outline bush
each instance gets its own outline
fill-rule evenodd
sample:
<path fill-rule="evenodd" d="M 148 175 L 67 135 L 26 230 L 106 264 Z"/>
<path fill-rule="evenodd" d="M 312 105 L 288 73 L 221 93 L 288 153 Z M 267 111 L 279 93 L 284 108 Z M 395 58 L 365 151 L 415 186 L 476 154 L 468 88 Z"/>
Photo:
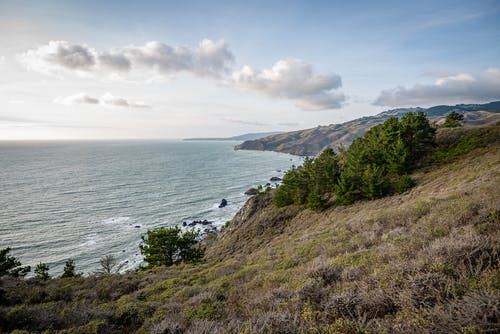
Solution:
<path fill-rule="evenodd" d="M 446 128 L 459 127 L 463 125 L 460 122 L 464 119 L 464 115 L 462 114 L 458 114 L 458 113 L 454 111 L 447 115 L 447 116 L 444 123 L 443 123 L 442 127 Z"/>
<path fill-rule="evenodd" d="M 403 193 L 408 190 L 414 186 L 414 182 L 411 177 L 411 176 L 406 174 L 402 176 L 401 176 L 395 186 L 396 192 L 401 193 Z"/>
<path fill-rule="evenodd" d="M 36 278 L 44 280 L 48 280 L 50 278 L 49 273 L 49 267 L 46 263 L 42 263 L 40 262 L 35 268 L 34 272 Z"/>
<path fill-rule="evenodd" d="M 179 227 L 174 227 L 170 228 L 162 228 L 147 232 L 147 238 L 143 237 L 143 242 L 140 246 L 141 253 L 144 255 L 144 260 L 148 263 L 148 267 L 160 266 L 161 265 L 170 266 L 182 262 L 186 262 L 195 263 L 200 261 L 203 256 L 203 250 L 197 247 L 199 232 L 193 230 L 182 233 Z"/>
<path fill-rule="evenodd" d="M 21 267 L 21 262 L 14 257 L 9 255 L 11 248 L 7 247 L 7 248 L 0 250 L 0 277 L 4 276 L 21 277 L 25 276 L 31 270 L 30 266 Z"/>
<path fill-rule="evenodd" d="M 70 259 L 66 261 L 63 273 L 61 276 L 61 278 L 67 278 L 76 277 L 77 275 L 75 272 L 75 268 L 74 261 L 71 259 Z"/>

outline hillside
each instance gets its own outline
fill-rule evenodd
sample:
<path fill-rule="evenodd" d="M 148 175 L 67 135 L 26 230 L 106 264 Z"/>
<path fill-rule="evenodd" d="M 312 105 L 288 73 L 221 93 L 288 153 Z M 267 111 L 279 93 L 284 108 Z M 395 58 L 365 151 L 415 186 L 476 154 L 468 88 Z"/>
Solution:
<path fill-rule="evenodd" d="M 453 111 L 464 115 L 464 125 L 482 125 L 491 124 L 500 121 L 500 101 L 485 104 L 462 104 L 454 106 L 437 106 L 425 109 L 423 108 L 403 108 L 386 111 L 374 116 L 365 117 L 339 124 L 335 124 L 269 136 L 255 140 L 248 140 L 235 147 L 235 149 L 250 150 L 259 150 L 274 151 L 305 156 L 314 156 L 321 152 L 324 148 L 329 147 L 336 149 L 340 145 L 348 146 L 355 139 L 362 136 L 367 130 L 375 125 L 382 123 L 390 117 L 400 117 L 410 112 L 424 112 L 429 119 L 434 120 L 438 122 L 448 114 Z"/>
<path fill-rule="evenodd" d="M 228 137 L 223 137 L 215 138 L 211 137 L 203 138 L 190 138 L 182 139 L 185 141 L 207 141 L 205 140 L 214 141 L 239 141 L 254 140 L 262 138 L 273 135 L 277 135 L 283 132 L 262 132 L 260 133 L 249 133 L 236 136 Z"/>
<path fill-rule="evenodd" d="M 417 185 L 406 193 L 344 206 L 333 205 L 318 213 L 299 206 L 275 207 L 272 203 L 273 192 L 252 197 L 220 234 L 206 241 L 206 262 L 199 265 L 183 265 L 121 275 L 43 281 L 0 279 L 0 332 L 9 332 L 15 329 L 51 333 L 387 333 L 491 333 L 500 331 L 500 192 L 500 125 L 483 127 L 440 129 L 437 134 L 438 149 L 434 160 L 413 174 Z"/>

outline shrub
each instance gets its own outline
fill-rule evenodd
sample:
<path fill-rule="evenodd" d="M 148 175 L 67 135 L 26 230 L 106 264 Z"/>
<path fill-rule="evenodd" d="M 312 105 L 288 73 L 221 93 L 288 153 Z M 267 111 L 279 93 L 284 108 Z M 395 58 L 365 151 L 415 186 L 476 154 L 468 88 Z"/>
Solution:
<path fill-rule="evenodd" d="M 140 246 L 141 253 L 144 255 L 144 260 L 148 263 L 148 267 L 160 266 L 161 265 L 170 266 L 182 262 L 186 262 L 195 263 L 201 261 L 203 254 L 203 250 L 197 247 L 199 232 L 193 230 L 182 233 L 179 227 L 174 227 L 170 228 L 162 228 L 147 232 L 147 238 L 143 237 L 143 242 Z"/>
<path fill-rule="evenodd" d="M 69 278 L 78 276 L 75 272 L 75 268 L 74 261 L 71 259 L 70 259 L 66 261 L 63 273 L 61 276 L 61 278 Z"/>
<path fill-rule="evenodd" d="M 7 247 L 7 248 L 0 250 L 0 277 L 4 276 L 21 277 L 25 276 L 31 270 L 30 266 L 21 267 L 21 263 L 18 259 L 14 257 L 9 255 L 11 248 Z"/>
<path fill-rule="evenodd" d="M 41 263 L 41 262 L 35 267 L 34 271 L 35 275 L 36 278 L 44 280 L 48 280 L 50 278 L 49 271 L 49 266 L 45 263 Z"/>
<path fill-rule="evenodd" d="M 406 174 L 402 176 L 401 176 L 395 186 L 395 188 L 396 192 L 401 193 L 403 193 L 408 190 L 412 188 L 415 184 L 410 175 Z"/>
<path fill-rule="evenodd" d="M 463 125 L 459 122 L 462 121 L 464 119 L 464 115 L 462 114 L 458 114 L 458 113 L 454 111 L 450 113 L 449 113 L 445 119 L 445 121 L 442 126 L 442 127 L 446 128 L 459 127 Z"/>
<path fill-rule="evenodd" d="M 225 301 L 217 299 L 210 297 L 206 297 L 201 300 L 199 305 L 188 310 L 187 311 L 186 318 L 190 321 L 196 319 L 213 320 L 217 320 L 223 317 L 224 311 Z"/>

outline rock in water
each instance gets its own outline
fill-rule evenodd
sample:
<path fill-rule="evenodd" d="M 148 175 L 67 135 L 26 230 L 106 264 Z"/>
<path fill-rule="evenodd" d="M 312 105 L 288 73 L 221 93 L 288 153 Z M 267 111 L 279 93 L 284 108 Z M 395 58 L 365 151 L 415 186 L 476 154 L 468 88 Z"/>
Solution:
<path fill-rule="evenodd" d="M 243 194 L 248 195 L 256 195 L 257 193 L 257 189 L 255 188 L 250 188 Z"/>
<path fill-rule="evenodd" d="M 228 204 L 226 199 L 222 199 L 221 203 L 219 204 L 219 208 L 223 208 L 224 207 L 228 205 L 226 204 Z"/>
<path fill-rule="evenodd" d="M 282 180 L 280 177 L 273 176 L 275 177 L 271 177 L 270 181 L 273 182 L 283 181 Z"/>

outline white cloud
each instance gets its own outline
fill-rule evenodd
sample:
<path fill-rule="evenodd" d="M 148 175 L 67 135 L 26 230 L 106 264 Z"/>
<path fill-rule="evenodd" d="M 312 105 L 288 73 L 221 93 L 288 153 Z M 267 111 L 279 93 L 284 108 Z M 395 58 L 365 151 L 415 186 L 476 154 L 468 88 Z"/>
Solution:
<path fill-rule="evenodd" d="M 199 76 L 207 76 L 218 77 L 229 71 L 229 65 L 234 61 L 234 56 L 229 50 L 227 44 L 222 40 L 215 42 L 205 38 L 197 48 L 177 47 L 155 41 L 149 42 L 142 46 L 130 46 L 115 48 L 107 51 L 99 52 L 92 48 L 85 45 L 71 44 L 66 41 L 51 41 L 47 44 L 27 51 L 19 56 L 20 60 L 28 69 L 47 74 L 51 74 L 63 72 L 76 72 L 80 75 L 86 73 L 107 74 L 128 72 L 134 70 L 146 70 L 156 72 L 162 75 L 168 75 L 183 71 L 191 72 Z"/>
<path fill-rule="evenodd" d="M 270 69 L 258 71 L 246 65 L 240 71 L 234 71 L 231 67 L 235 58 L 224 40 L 214 41 L 205 38 L 195 48 L 172 46 L 156 41 L 149 42 L 141 46 L 132 45 L 100 51 L 86 45 L 72 44 L 66 41 L 52 41 L 47 44 L 27 51 L 18 57 L 28 69 L 47 74 L 62 76 L 68 73 L 75 73 L 80 76 L 100 77 L 104 80 L 141 82 L 162 81 L 179 72 L 188 72 L 200 77 L 212 77 L 240 90 L 261 93 L 270 97 L 292 100 L 299 108 L 307 110 L 320 110 L 340 108 L 347 97 L 339 89 L 342 85 L 341 77 L 336 74 L 318 74 L 313 72 L 312 66 L 301 60 L 292 58 L 277 61 Z M 84 100 L 83 96 L 73 96 L 71 102 L 62 97 L 60 103 L 93 103 Z M 114 99 L 108 105 L 125 105 L 124 101 Z"/>
<path fill-rule="evenodd" d="M 313 74 L 312 66 L 298 59 L 287 59 L 285 60 L 280 60 L 273 65 L 271 69 L 267 69 L 260 71 L 256 71 L 249 66 L 245 66 L 239 71 L 234 72 L 228 83 L 242 90 L 259 92 L 268 96 L 282 98 L 287 98 L 295 101 L 296 105 L 303 109 L 310 110 L 316 110 L 340 108 L 345 99 L 344 94 L 336 90 L 342 86 L 341 77 L 335 74 L 327 75 Z"/>
<path fill-rule="evenodd" d="M 80 104 L 99 104 L 99 99 L 91 96 L 85 93 L 80 93 L 74 95 L 63 97 L 58 97 L 54 99 L 54 103 L 70 106 Z"/>
<path fill-rule="evenodd" d="M 20 55 L 20 60 L 28 69 L 46 74 L 51 74 L 56 73 L 61 70 L 84 72 L 92 70 L 95 66 L 97 61 L 97 54 L 95 50 L 85 45 L 81 45 L 71 44 L 65 41 L 50 41 L 47 45 L 43 45 L 35 49 L 31 49 Z"/>
<path fill-rule="evenodd" d="M 109 106 L 125 107 L 136 108 L 150 108 L 150 106 L 145 104 L 144 102 L 132 102 L 120 97 L 116 97 L 109 93 L 105 93 L 100 99 L 100 102 L 102 105 Z"/>
<path fill-rule="evenodd" d="M 401 86 L 390 90 L 383 90 L 374 102 L 375 105 L 397 107 L 434 104 L 455 103 L 482 102 L 486 102 L 500 99 L 500 69 L 496 68 L 491 68 L 482 72 L 474 73 L 459 73 L 438 78 L 431 84 L 417 84 L 409 89 Z"/>
<path fill-rule="evenodd" d="M 109 93 L 104 94 L 103 96 L 99 98 L 91 96 L 85 93 L 81 93 L 77 94 L 64 97 L 58 97 L 54 99 L 53 103 L 61 104 L 66 106 L 70 106 L 82 104 L 100 105 L 104 106 L 113 107 L 144 108 L 150 108 L 150 106 L 142 102 L 132 102 L 120 97 L 116 97 Z"/>

